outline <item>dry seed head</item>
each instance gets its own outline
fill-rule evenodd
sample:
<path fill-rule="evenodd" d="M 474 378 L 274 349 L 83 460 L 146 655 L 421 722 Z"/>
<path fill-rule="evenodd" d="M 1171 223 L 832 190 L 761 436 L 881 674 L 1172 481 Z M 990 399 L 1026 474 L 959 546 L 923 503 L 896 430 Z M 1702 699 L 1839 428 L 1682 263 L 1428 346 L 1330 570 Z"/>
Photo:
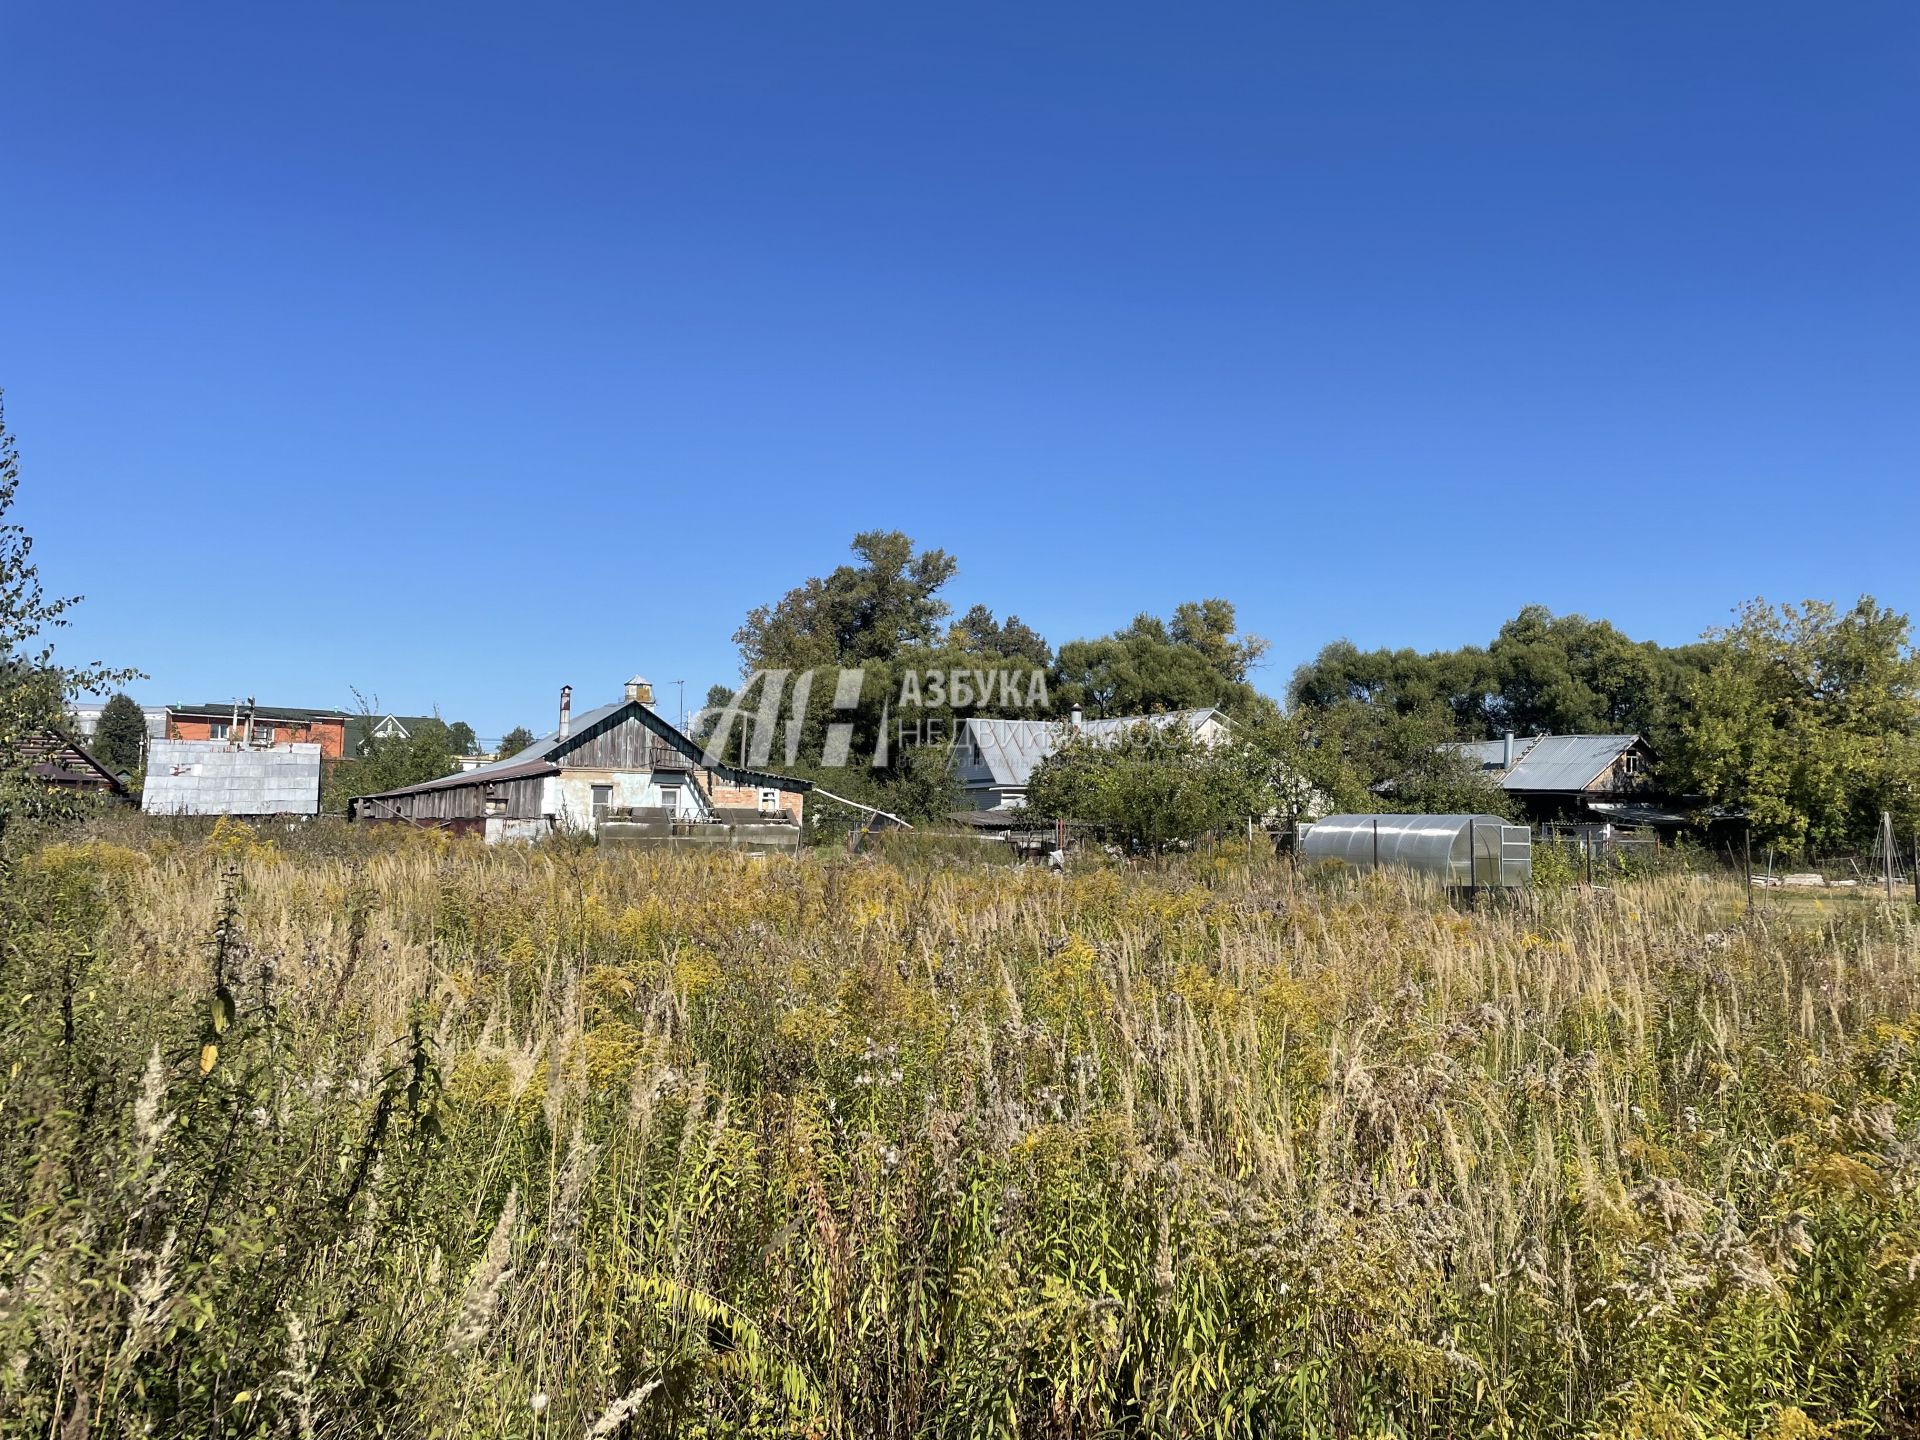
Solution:
<path fill-rule="evenodd" d="M 457 1351 L 471 1349 L 483 1339 L 492 1322 L 502 1290 L 512 1273 L 509 1263 L 518 1211 L 517 1189 L 511 1190 L 480 1261 L 463 1295 L 460 1312 L 450 1338 L 450 1347 Z"/>
<path fill-rule="evenodd" d="M 587 1440 L 603 1440 L 617 1431 L 637 1412 L 648 1397 L 663 1383 L 656 1379 L 643 1384 L 613 1402 L 608 1408 L 586 1431 Z"/>

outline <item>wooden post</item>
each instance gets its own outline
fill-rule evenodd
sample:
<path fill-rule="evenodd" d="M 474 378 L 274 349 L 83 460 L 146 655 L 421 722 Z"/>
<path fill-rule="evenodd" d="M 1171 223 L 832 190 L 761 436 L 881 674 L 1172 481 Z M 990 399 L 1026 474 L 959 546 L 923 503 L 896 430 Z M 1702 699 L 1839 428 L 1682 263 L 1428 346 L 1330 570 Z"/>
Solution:
<path fill-rule="evenodd" d="M 1746 910 L 1751 913 L 1753 902 L 1753 894 L 1751 856 L 1751 826 L 1749 821 L 1745 826 L 1743 832 L 1743 872 L 1746 889 Z"/>

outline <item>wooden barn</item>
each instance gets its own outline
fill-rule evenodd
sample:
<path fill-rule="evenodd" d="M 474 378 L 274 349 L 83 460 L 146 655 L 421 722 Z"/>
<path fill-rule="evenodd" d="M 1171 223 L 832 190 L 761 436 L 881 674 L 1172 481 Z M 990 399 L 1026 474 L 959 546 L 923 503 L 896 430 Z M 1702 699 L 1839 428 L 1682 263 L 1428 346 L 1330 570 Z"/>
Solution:
<path fill-rule="evenodd" d="M 488 841 L 529 840 L 561 828 L 639 842 L 660 839 L 690 843 L 769 843 L 781 849 L 797 845 L 809 782 L 718 762 L 709 764 L 701 746 L 654 710 L 652 686 L 638 677 L 628 682 L 623 699 L 573 716 L 570 686 L 562 689 L 557 731 L 516 754 L 466 772 L 351 800 L 349 818 L 374 823 L 400 823 L 484 836 Z"/>

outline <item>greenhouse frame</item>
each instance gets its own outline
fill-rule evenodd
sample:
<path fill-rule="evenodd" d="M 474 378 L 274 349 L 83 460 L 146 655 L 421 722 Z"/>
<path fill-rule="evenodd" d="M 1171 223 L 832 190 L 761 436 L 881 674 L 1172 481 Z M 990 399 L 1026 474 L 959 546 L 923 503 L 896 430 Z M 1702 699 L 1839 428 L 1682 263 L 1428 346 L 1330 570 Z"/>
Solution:
<path fill-rule="evenodd" d="M 1489 814 L 1347 814 L 1327 817 L 1306 826 L 1299 842 L 1299 854 L 1308 861 L 1337 861 L 1361 870 L 1395 866 L 1429 875 L 1452 887 L 1523 887 L 1531 882 L 1531 836 L 1528 828 Z"/>

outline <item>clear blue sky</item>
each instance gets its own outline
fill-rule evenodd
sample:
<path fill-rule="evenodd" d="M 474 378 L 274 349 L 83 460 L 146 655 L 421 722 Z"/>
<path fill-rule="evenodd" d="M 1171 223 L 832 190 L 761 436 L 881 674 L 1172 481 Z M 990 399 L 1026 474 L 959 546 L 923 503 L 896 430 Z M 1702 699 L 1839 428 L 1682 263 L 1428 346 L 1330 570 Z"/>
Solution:
<path fill-rule="evenodd" d="M 24 462 L 21 507 L 50 586 L 87 593 L 67 654 L 141 666 L 141 698 L 346 704 L 353 684 L 403 713 L 435 706 L 486 734 L 548 723 L 561 682 L 592 704 L 637 669 L 697 692 L 734 672 L 730 635 L 745 609 L 838 562 L 854 530 L 893 526 L 959 557 L 951 600 L 1016 611 L 1057 642 L 1216 593 L 1273 643 L 1269 690 L 1328 639 L 1429 648 L 1484 640 L 1524 602 L 1610 617 L 1635 636 L 1682 642 L 1750 596 L 1920 599 L 1920 6 L 1901 3 L 1043 5 L 448 5 L 8 5 L 0 15 L 0 382 Z"/>

